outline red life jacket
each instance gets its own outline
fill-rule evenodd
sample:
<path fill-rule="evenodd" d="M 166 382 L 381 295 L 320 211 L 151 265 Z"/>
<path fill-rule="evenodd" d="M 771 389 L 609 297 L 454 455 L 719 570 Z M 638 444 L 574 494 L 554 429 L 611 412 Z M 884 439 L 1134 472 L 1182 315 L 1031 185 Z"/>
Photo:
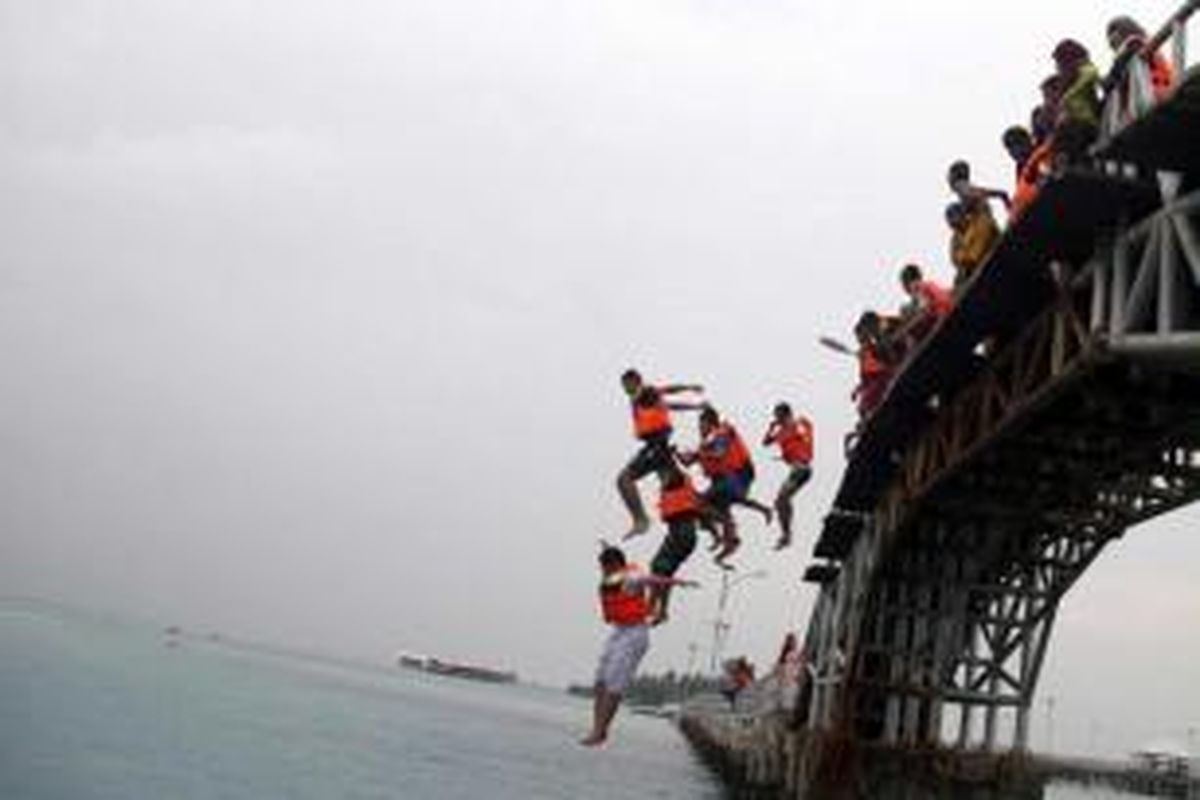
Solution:
<path fill-rule="evenodd" d="M 780 448 L 783 460 L 787 463 L 793 465 L 806 465 L 811 462 L 813 455 L 813 431 L 811 421 L 802 417 L 789 423 L 780 425 L 774 441 Z"/>
<path fill-rule="evenodd" d="M 1149 56 L 1148 64 L 1153 92 L 1156 100 L 1162 100 L 1172 87 L 1175 79 L 1174 69 L 1170 62 L 1158 51 Z"/>
<path fill-rule="evenodd" d="M 656 435 L 671 432 L 669 411 L 660 393 L 649 386 L 641 390 L 631 403 L 634 433 L 637 438 L 644 440 Z M 653 392 L 653 404 L 644 404 L 639 402 L 645 395 L 646 391 Z"/>
<path fill-rule="evenodd" d="M 728 423 L 723 422 L 705 438 L 708 445 L 702 443 L 699 454 L 701 465 L 705 474 L 711 477 L 735 473 L 743 469 L 751 460 L 749 451 L 735 428 Z M 726 441 L 726 446 L 722 452 L 715 452 L 710 442 L 723 437 Z"/>
<path fill-rule="evenodd" d="M 691 481 L 687 476 L 683 474 L 681 483 L 675 487 L 662 489 L 659 502 L 660 516 L 664 522 L 686 514 L 698 512 L 700 508 L 700 499 Z"/>
<path fill-rule="evenodd" d="M 860 373 L 860 378 L 866 380 L 883 374 L 887 372 L 887 365 L 879 359 L 874 346 L 868 344 L 860 347 L 858 354 Z"/>
<path fill-rule="evenodd" d="M 949 313 L 953 304 L 952 294 L 946 289 L 929 280 L 923 280 L 918 286 L 918 292 L 927 307 L 933 315 L 940 318 Z"/>
<path fill-rule="evenodd" d="M 651 612 L 650 603 L 645 590 L 641 589 L 631 592 L 626 590 L 626 580 L 633 574 L 641 570 L 635 565 L 627 564 L 625 569 L 606 576 L 600 585 L 599 589 L 602 617 L 606 623 L 620 625 L 636 625 L 645 623 Z"/>

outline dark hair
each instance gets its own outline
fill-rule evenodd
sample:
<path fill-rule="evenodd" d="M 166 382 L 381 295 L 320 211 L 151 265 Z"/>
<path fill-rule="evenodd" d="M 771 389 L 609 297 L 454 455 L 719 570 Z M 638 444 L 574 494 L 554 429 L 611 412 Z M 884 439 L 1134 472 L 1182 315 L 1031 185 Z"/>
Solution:
<path fill-rule="evenodd" d="M 1131 17 L 1125 15 L 1121 15 L 1110 20 L 1107 26 L 1106 31 L 1109 36 L 1119 32 L 1123 34 L 1127 37 L 1134 36 L 1145 38 L 1147 34 L 1144 28 Z"/>
<path fill-rule="evenodd" d="M 1005 130 L 1002 136 L 1002 142 L 1007 147 L 1012 147 L 1023 144 L 1032 144 L 1032 139 L 1031 134 L 1024 126 L 1014 125 Z"/>
<path fill-rule="evenodd" d="M 1052 59 L 1059 64 L 1072 65 L 1087 61 L 1090 57 L 1088 50 L 1076 40 L 1068 38 L 1059 42 L 1052 52 Z"/>
<path fill-rule="evenodd" d="M 900 280 L 903 285 L 907 285 L 914 281 L 918 281 L 922 279 L 922 271 L 918 265 L 910 263 L 904 266 L 900 274 Z"/>
<path fill-rule="evenodd" d="M 878 313 L 872 310 L 868 310 L 863 312 L 855 325 L 854 330 L 856 334 L 864 336 L 871 335 L 878 333 L 881 321 Z"/>
<path fill-rule="evenodd" d="M 642 377 L 640 373 L 635 368 L 628 368 L 622 373 L 621 378 L 622 381 L 636 380 L 640 382 Z"/>
<path fill-rule="evenodd" d="M 944 213 L 947 220 L 952 223 L 963 218 L 967 208 L 960 202 L 952 202 L 946 206 Z M 908 282 L 903 276 L 902 272 L 902 281 Z"/>
<path fill-rule="evenodd" d="M 719 416 L 717 411 L 713 406 L 706 404 L 701 409 L 699 417 L 700 421 L 709 424 L 717 424 L 719 421 Z"/>
<path fill-rule="evenodd" d="M 609 545 L 604 548 L 601 552 L 598 559 L 600 564 L 605 567 L 621 567 L 626 565 L 626 556 L 620 548 Z"/>
<path fill-rule="evenodd" d="M 960 180 L 970 180 L 970 167 L 968 162 L 960 159 L 953 162 L 948 169 L 947 176 L 948 183 L 952 184 Z"/>
<path fill-rule="evenodd" d="M 787 402 L 780 402 L 775 405 L 773 412 L 775 416 L 792 415 L 792 410 L 790 406 Z"/>

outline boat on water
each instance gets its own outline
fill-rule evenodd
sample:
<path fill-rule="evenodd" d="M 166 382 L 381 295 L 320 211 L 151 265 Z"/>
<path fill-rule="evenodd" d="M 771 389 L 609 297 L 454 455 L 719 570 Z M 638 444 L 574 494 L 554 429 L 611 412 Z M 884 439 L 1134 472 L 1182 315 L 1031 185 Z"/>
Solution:
<path fill-rule="evenodd" d="M 519 678 L 514 671 L 505 671 L 481 666 L 449 661 L 427 656 L 401 654 L 397 659 L 397 663 L 401 668 L 424 672 L 429 674 L 499 684 L 516 684 Z"/>

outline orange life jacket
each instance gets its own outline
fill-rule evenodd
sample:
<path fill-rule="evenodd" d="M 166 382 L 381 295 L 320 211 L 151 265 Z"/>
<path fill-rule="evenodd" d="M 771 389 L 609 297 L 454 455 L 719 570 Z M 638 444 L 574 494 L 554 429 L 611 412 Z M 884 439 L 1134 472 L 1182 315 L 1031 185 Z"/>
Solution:
<path fill-rule="evenodd" d="M 1048 170 L 1050 160 L 1053 154 L 1053 139 L 1048 139 L 1036 148 L 1029 156 L 1019 170 L 1009 213 L 1010 219 L 1015 219 L 1032 203 L 1041 187 L 1042 179 Z"/>
<path fill-rule="evenodd" d="M 751 460 L 749 451 L 735 428 L 728 423 L 722 423 L 706 437 L 706 441 L 722 438 L 726 438 L 726 447 L 719 453 L 702 443 L 700 450 L 700 461 L 705 474 L 711 477 L 735 473 L 743 469 Z"/>
<path fill-rule="evenodd" d="M 1162 100 L 1172 86 L 1175 78 L 1174 69 L 1170 62 L 1158 51 L 1149 56 L 1148 64 L 1153 92 L 1156 100 Z"/>
<path fill-rule="evenodd" d="M 683 515 L 700 511 L 700 499 L 691 481 L 687 476 L 683 474 L 681 483 L 673 488 L 663 488 L 660 495 L 659 505 L 660 515 L 663 520 L 667 521 Z"/>
<path fill-rule="evenodd" d="M 654 393 L 654 403 L 647 405 L 639 403 L 641 393 L 632 402 L 633 425 L 635 436 L 640 439 L 647 439 L 658 434 L 669 433 L 671 429 L 669 410 L 660 393 L 652 389 Z"/>
<path fill-rule="evenodd" d="M 860 378 L 864 380 L 878 376 L 887 372 L 887 367 L 882 360 L 879 359 L 874 346 L 868 344 L 860 347 L 858 354 L 860 373 Z"/>
<path fill-rule="evenodd" d="M 786 463 L 793 465 L 809 464 L 813 456 L 813 432 L 811 422 L 804 417 L 779 426 L 775 441 L 780 448 L 783 459 Z"/>
<path fill-rule="evenodd" d="M 624 569 L 607 576 L 602 580 L 599 589 L 602 616 L 605 622 L 618 625 L 636 625 L 646 623 L 651 611 L 650 603 L 645 590 L 626 591 L 626 579 L 641 570 L 636 565 L 628 564 Z"/>

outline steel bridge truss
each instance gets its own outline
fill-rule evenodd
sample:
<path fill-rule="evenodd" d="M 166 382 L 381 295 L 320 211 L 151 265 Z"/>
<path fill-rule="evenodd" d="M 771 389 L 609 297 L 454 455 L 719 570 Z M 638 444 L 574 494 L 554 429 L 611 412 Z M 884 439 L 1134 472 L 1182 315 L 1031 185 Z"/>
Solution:
<path fill-rule="evenodd" d="M 1200 196 L 1199 192 L 1170 202 L 1149 218 L 1121 228 L 1084 264 L 1051 263 L 1057 298 L 1011 342 L 981 345 L 979 375 L 955 396 L 935 399 L 934 419 L 905 452 L 891 488 L 856 540 L 835 579 L 824 585 L 809 631 L 808 651 L 818 653 L 818 680 L 808 718 L 817 727 L 849 726 L 857 736 L 890 744 L 941 744 L 995 749 L 1002 734 L 1018 749 L 1027 748 L 1033 696 L 1060 599 L 1106 546 L 1137 523 L 1200 499 Z"/>

